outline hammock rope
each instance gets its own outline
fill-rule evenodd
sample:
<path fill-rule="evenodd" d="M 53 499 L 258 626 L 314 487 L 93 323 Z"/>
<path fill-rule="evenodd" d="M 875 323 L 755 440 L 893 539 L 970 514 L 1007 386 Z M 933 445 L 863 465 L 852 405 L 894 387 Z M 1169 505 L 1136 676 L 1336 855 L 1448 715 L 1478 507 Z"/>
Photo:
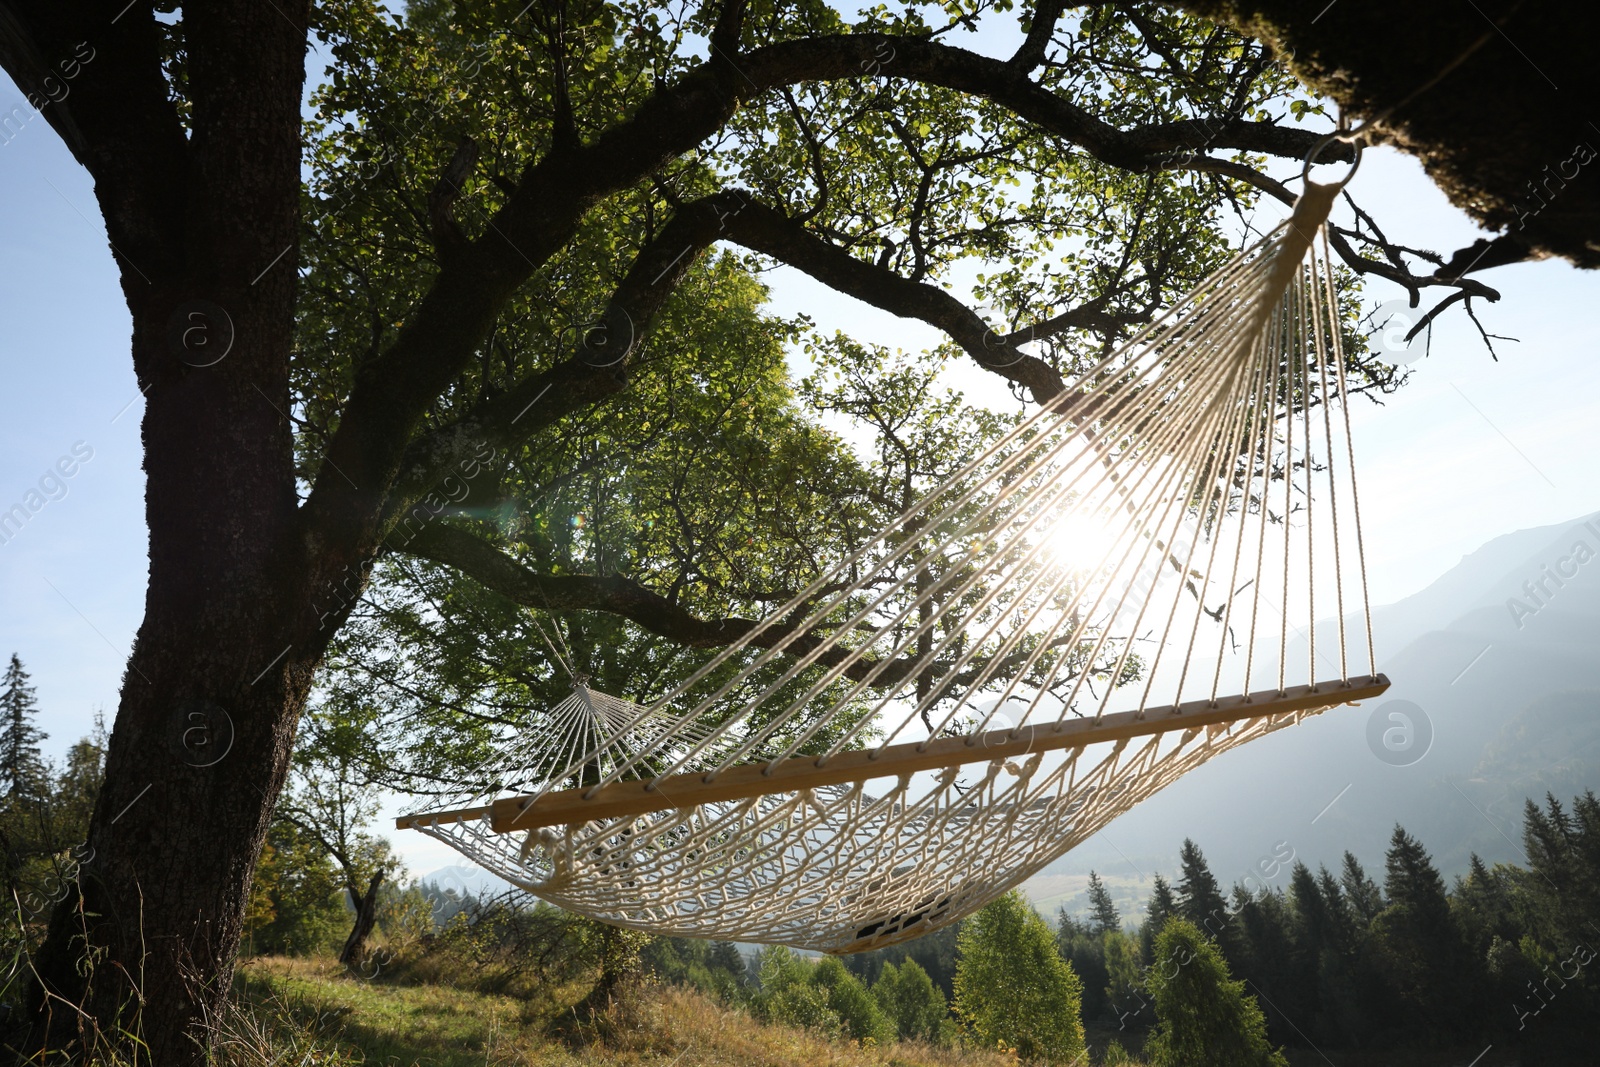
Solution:
<path fill-rule="evenodd" d="M 499 875 L 567 909 L 637 929 L 850 952 L 905 940 L 958 920 L 1028 877 L 1152 793 L 1216 755 L 1326 709 L 1381 694 L 1389 683 L 1376 672 L 1335 275 L 1324 224 L 1340 186 L 1307 182 L 1292 215 L 855 550 L 648 707 L 604 695 L 575 673 L 572 696 L 532 719 L 448 810 L 413 811 L 398 822 L 443 840 Z M 1331 584 L 1337 624 L 1318 629 L 1316 584 Z M 1252 678 L 1274 658 L 1275 688 L 1251 692 Z M 1351 676 L 1351 644 L 1364 636 L 1366 674 Z M 1360 607 L 1346 619 L 1346 573 L 1360 589 Z"/>

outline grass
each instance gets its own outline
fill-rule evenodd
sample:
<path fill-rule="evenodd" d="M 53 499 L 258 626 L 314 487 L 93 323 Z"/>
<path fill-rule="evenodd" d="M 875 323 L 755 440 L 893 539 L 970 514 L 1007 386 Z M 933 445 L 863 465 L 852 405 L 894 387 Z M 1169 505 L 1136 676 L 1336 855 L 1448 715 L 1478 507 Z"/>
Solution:
<path fill-rule="evenodd" d="M 789 1027 L 763 1024 L 690 989 L 648 984 L 626 993 L 602 1018 L 580 1025 L 570 1011 L 584 990 L 578 986 L 554 989 L 533 1001 L 434 984 L 407 985 L 349 977 L 330 959 L 259 958 L 246 965 L 240 974 L 241 1009 L 220 1034 L 227 1053 L 231 1031 L 242 1031 L 233 1043 L 239 1053 L 224 1056 L 230 1065 L 359 1063 L 372 1067 L 592 1067 L 599 1065 L 736 1065 L 752 1067 L 998 1067 L 1015 1062 L 999 1054 L 904 1043 L 869 1049 Z"/>

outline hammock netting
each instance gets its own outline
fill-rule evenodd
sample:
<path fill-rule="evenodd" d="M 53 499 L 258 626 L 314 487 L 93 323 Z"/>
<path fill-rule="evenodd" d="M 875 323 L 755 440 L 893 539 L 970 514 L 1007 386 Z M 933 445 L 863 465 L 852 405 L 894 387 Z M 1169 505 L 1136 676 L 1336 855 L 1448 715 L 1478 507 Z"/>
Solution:
<path fill-rule="evenodd" d="M 1384 691 L 1373 658 L 1334 273 L 1323 225 L 1337 187 L 1309 184 L 1292 217 L 1204 281 L 1192 293 L 661 699 L 644 707 L 577 685 L 564 703 L 538 713 L 446 810 L 419 810 L 400 819 L 549 902 L 607 922 L 664 934 L 792 945 L 839 953 L 883 946 L 949 925 L 1014 887 L 1148 796 L 1210 758 L 1318 712 Z"/>

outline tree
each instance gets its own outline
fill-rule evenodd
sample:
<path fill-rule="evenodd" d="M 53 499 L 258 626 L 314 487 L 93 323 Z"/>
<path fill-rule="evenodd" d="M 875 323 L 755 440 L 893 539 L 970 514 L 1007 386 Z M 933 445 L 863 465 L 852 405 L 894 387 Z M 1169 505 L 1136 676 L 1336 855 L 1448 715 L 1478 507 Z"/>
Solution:
<path fill-rule="evenodd" d="M 1579 10 L 1551 0 L 1491 9 L 1493 23 L 1439 25 L 1433 10 L 1417 6 L 1400 11 L 1381 0 L 1345 1 L 1326 11 L 1285 0 L 1185 0 L 1184 8 L 1222 20 L 1275 44 L 1300 79 L 1317 94 L 1335 100 L 1352 115 L 1385 115 L 1378 136 L 1421 159 L 1430 177 L 1452 202 L 1490 231 L 1503 231 L 1441 260 L 1442 274 L 1457 274 L 1469 263 L 1476 267 L 1556 255 L 1592 269 L 1597 263 L 1600 184 L 1574 161 L 1574 144 L 1590 142 L 1585 105 L 1579 101 L 1592 97 L 1594 70 L 1584 62 L 1578 43 L 1587 27 Z M 1530 172 L 1524 160 L 1548 161 L 1555 180 L 1545 191 L 1560 189 L 1563 207 L 1546 213 L 1535 183 L 1551 180 L 1542 171 Z M 1538 101 L 1541 118 L 1535 129 L 1526 122 L 1524 102 Z M 1461 115 L 1474 114 L 1474 136 L 1465 136 Z M 1560 72 L 1560 92 L 1549 72 Z"/>
<path fill-rule="evenodd" d="M 1087 889 L 1091 917 L 1096 932 L 1102 934 L 1120 930 L 1120 918 L 1108 891 L 1096 872 L 1091 870 Z"/>
<path fill-rule="evenodd" d="M 1147 904 L 1144 921 L 1140 929 L 1141 951 L 1146 961 L 1153 960 L 1154 940 L 1163 927 L 1167 918 L 1177 912 L 1177 903 L 1170 885 L 1163 876 L 1158 873 L 1154 876 L 1151 897 Z"/>
<path fill-rule="evenodd" d="M 259 860 L 249 900 L 250 927 L 245 932 L 254 952 L 299 955 L 330 950 L 338 942 L 339 932 L 349 916 L 341 898 L 342 882 L 339 870 L 321 843 L 288 820 L 274 821 Z"/>
<path fill-rule="evenodd" d="M 291 781 L 280 801 L 277 818 L 292 823 L 302 836 L 315 843 L 336 866 L 354 915 L 351 930 L 339 952 L 339 962 L 349 968 L 360 968 L 366 960 L 367 942 L 376 924 L 380 887 L 397 876 L 401 868 L 387 840 L 367 832 L 379 806 L 379 793 L 364 776 L 357 754 L 368 717 L 347 714 L 333 719 L 313 711 L 295 756 Z"/>
<path fill-rule="evenodd" d="M 773 945 L 763 949 L 757 959 L 758 990 L 751 1003 L 758 1017 L 766 1020 L 815 1030 L 831 1035 L 839 1033 L 842 1026 L 841 1018 L 829 1007 L 827 991 L 812 981 L 812 966 L 786 946 Z"/>
<path fill-rule="evenodd" d="M 1397 824 L 1386 857 L 1385 895 L 1390 903 L 1373 923 L 1392 982 L 1404 1002 L 1420 1014 L 1437 1034 L 1458 1032 L 1471 1024 L 1474 988 L 1482 977 L 1482 966 L 1472 958 L 1452 913 L 1443 881 L 1423 846 Z"/>
<path fill-rule="evenodd" d="M 1081 1007 L 1082 985 L 1069 964 L 1061 958 L 1048 926 L 1015 890 L 992 902 L 968 920 L 961 931 L 955 983 L 954 1010 L 963 1027 L 982 1044 L 993 1048 L 998 1042 L 1014 1049 L 1023 1060 L 1066 1064 L 1085 1052 Z"/>
<path fill-rule="evenodd" d="M 903 1040 L 919 1040 L 934 1042 L 940 1039 L 944 1023 L 948 1015 L 948 1004 L 925 970 L 913 960 L 908 959 L 897 966 L 892 963 L 885 964 L 871 990 L 886 1016 L 893 1022 L 898 1037 Z"/>
<path fill-rule="evenodd" d="M 1371 923 L 1383 909 L 1385 905 L 1381 891 L 1374 881 L 1367 876 L 1361 864 L 1353 854 L 1346 851 L 1343 857 L 1340 883 L 1349 902 L 1363 923 Z"/>
<path fill-rule="evenodd" d="M 13 652 L 0 685 L 5 686 L 0 693 L 0 780 L 7 798 L 14 802 L 37 800 L 47 784 L 47 770 L 38 745 L 48 736 L 33 724 L 38 711 L 34 687 L 18 655 Z"/>
<path fill-rule="evenodd" d="M 837 957 L 828 956 L 817 962 L 811 969 L 810 982 L 824 992 L 829 1011 L 839 1019 L 844 1036 L 863 1043 L 885 1044 L 894 1040 L 897 1027 L 877 1000 L 854 974 L 848 971 Z"/>
<path fill-rule="evenodd" d="M 1175 897 L 1177 914 L 1226 946 L 1224 940 L 1229 920 L 1227 906 L 1217 881 L 1211 872 L 1198 845 L 1186 837 L 1180 851 L 1181 874 L 1176 887 Z"/>
<path fill-rule="evenodd" d="M 1255 40 L 1178 14 L 1126 15 L 1109 6 L 1069 20 L 1059 0 L 1042 0 L 1019 11 L 1015 54 L 991 58 L 947 42 L 948 34 L 1007 13 L 869 9 L 851 21 L 823 4 L 752 7 L 739 0 L 680 8 L 592 1 L 413 3 L 400 19 L 363 0 L 172 3 L 7 0 L 0 23 L 0 61 L 91 177 L 132 320 L 132 362 L 142 394 L 149 560 L 147 608 L 125 672 L 83 874 L 54 913 L 20 1047 L 54 1052 L 135 1031 L 161 1064 L 202 1063 L 206 1039 L 191 1032 L 225 997 L 257 863 L 316 674 L 376 571 L 440 566 L 539 611 L 607 613 L 678 646 L 709 650 L 746 631 L 773 591 L 762 578 L 824 565 L 812 555 L 787 568 L 740 568 L 737 594 L 650 584 L 617 555 L 600 571 L 547 567 L 539 522 L 499 525 L 502 478 L 651 375 L 649 339 L 717 243 L 739 247 L 748 269 L 785 262 L 839 291 L 944 330 L 958 351 L 1036 402 L 1217 264 L 1227 245 L 1219 204 L 1246 212 L 1257 193 L 1292 200 L 1267 161 L 1300 161 L 1322 133 L 1299 122 L 1319 109 L 1288 106 L 1294 83 Z M 1492 295 L 1479 281 L 1423 266 L 1372 232 L 1337 231 L 1336 247 L 1350 268 L 1456 294 Z M 334 65 L 302 125 L 306 45 L 313 31 Z M 956 265 L 976 258 L 987 264 L 972 297 L 987 318 L 942 287 Z M 719 560 L 696 542 L 675 569 L 688 583 Z M 1369 360 L 1352 370 L 1387 388 L 1394 375 Z"/>
<path fill-rule="evenodd" d="M 1212 941 L 1186 920 L 1175 915 L 1167 920 L 1156 939 L 1157 962 L 1151 966 L 1148 982 L 1158 1023 L 1145 1044 L 1144 1054 L 1153 1067 L 1184 1067 L 1202 1063 L 1210 1067 L 1286 1067 L 1287 1060 L 1268 1043 L 1265 1019 L 1253 997 L 1246 995 L 1244 982 L 1232 980 L 1226 963 Z"/>

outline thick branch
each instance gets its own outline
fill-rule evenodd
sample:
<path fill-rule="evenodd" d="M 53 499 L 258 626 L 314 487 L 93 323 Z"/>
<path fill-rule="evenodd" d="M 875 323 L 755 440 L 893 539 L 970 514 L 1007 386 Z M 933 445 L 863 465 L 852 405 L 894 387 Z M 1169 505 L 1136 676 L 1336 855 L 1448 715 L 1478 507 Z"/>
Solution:
<path fill-rule="evenodd" d="M 135 281 L 169 273 L 181 263 L 183 247 L 172 239 L 182 230 L 184 201 L 188 187 L 188 145 L 162 76 L 158 28 L 149 4 L 135 4 L 113 20 L 121 4 L 68 4 L 53 0 L 0 0 L 0 63 L 95 181 L 95 189 L 118 260 Z"/>
<path fill-rule="evenodd" d="M 606 612 L 626 618 L 648 631 L 692 648 L 721 648 L 748 634 L 759 623 L 743 618 L 703 619 L 629 578 L 618 576 L 552 575 L 531 571 L 472 533 L 443 523 L 432 523 L 403 542 L 393 541 L 394 550 L 451 567 L 490 589 L 528 608 L 557 611 L 585 610 Z M 877 688 L 891 688 L 907 677 L 916 662 L 909 660 L 887 666 L 872 683 Z M 770 648 L 791 632 L 781 624 L 768 627 L 749 642 L 753 648 Z M 787 644 L 786 653 L 802 657 L 823 643 L 820 634 L 803 634 Z M 879 662 L 865 657 L 845 669 L 851 679 L 865 678 Z M 832 665 L 844 660 L 850 650 L 834 646 L 818 657 L 819 665 Z"/>
<path fill-rule="evenodd" d="M 978 315 L 939 287 L 906 279 L 887 268 L 874 265 L 815 235 L 774 208 L 756 202 L 743 193 L 724 193 L 719 196 L 740 206 L 725 219 L 728 236 L 740 244 L 801 270 L 827 285 L 901 317 L 920 319 L 944 331 L 983 367 L 1029 389 L 1040 403 L 1060 393 L 1064 386 L 1059 373 L 1044 361 L 1022 352 L 988 327 Z"/>
<path fill-rule="evenodd" d="M 506 451 L 568 415 L 601 402 L 625 387 L 628 361 L 664 303 L 703 250 L 723 234 L 723 217 L 738 206 L 729 198 L 712 198 L 686 204 L 637 255 L 633 266 L 612 295 L 600 320 L 579 327 L 571 359 L 529 376 L 463 418 L 421 436 L 407 450 L 395 488 L 385 508 L 387 525 L 448 477 L 490 454 Z"/>
<path fill-rule="evenodd" d="M 373 551 L 379 540 L 383 502 L 428 406 L 457 377 L 487 333 L 494 317 L 519 284 L 571 238 L 584 214 L 599 200 L 643 179 L 676 156 L 691 150 L 727 122 L 741 102 L 789 84 L 859 78 L 866 72 L 943 87 L 989 99 L 1108 163 L 1132 169 L 1148 169 L 1175 152 L 1203 147 L 1234 148 L 1299 158 L 1314 144 L 1316 134 L 1269 124 L 1232 121 L 1219 130 L 1197 119 L 1121 131 L 1038 84 L 1017 66 L 923 38 L 867 33 L 782 42 L 742 53 L 736 66 L 717 56 L 656 93 L 631 116 L 591 142 L 532 166 L 483 234 L 442 270 L 387 353 L 362 368 L 328 453 L 330 462 L 314 486 L 304 514 L 315 538 L 339 542 L 352 557 Z M 961 331 L 968 351 L 985 352 L 982 325 L 945 306 L 935 312 Z M 1059 379 L 1021 361 L 1011 370 L 1041 397 L 1060 389 Z M 1011 358 L 1003 345 L 1000 357 L 979 361 L 992 367 Z M 902 288 L 896 302 L 926 298 Z"/>

